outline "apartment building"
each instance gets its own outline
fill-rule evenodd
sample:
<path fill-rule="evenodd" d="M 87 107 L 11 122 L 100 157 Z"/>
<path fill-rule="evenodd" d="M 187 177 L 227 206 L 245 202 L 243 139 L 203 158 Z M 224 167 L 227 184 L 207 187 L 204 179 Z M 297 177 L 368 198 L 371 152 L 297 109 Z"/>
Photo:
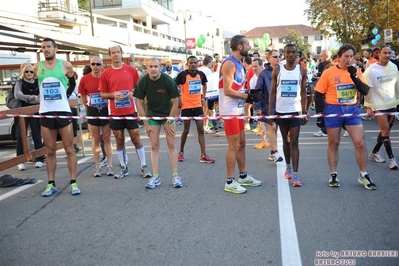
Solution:
<path fill-rule="evenodd" d="M 254 44 L 254 40 L 258 38 L 258 39 L 262 40 L 265 33 L 269 34 L 271 40 L 271 44 L 268 48 L 278 49 L 282 54 L 285 43 L 283 38 L 289 34 L 289 30 L 293 30 L 301 34 L 302 38 L 307 41 L 310 45 L 310 50 L 314 55 L 318 55 L 322 50 L 326 49 L 330 49 L 330 41 L 328 37 L 322 34 L 317 30 L 312 27 L 304 25 L 299 24 L 297 25 L 288 25 L 264 27 L 257 27 L 249 31 L 244 33 L 244 34 L 249 40 L 251 44 L 252 48 L 251 52 L 259 51 L 259 47 Z"/>

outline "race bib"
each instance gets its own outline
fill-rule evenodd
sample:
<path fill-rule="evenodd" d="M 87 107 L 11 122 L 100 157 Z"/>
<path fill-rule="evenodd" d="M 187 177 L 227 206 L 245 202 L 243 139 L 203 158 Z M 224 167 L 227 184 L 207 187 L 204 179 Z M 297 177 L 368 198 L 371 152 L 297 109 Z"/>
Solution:
<path fill-rule="evenodd" d="M 131 105 L 131 100 L 127 98 L 126 95 L 127 95 L 129 91 L 127 90 L 123 90 L 125 91 L 119 91 L 126 97 L 123 100 L 116 100 L 116 99 L 114 100 L 115 104 L 115 108 L 123 108 L 130 107 Z"/>
<path fill-rule="evenodd" d="M 241 99 L 241 97 L 238 101 L 238 106 L 239 108 L 243 108 L 245 105 L 245 100 L 247 99 Z M 245 94 L 246 90 L 244 89 L 239 90 L 240 93 Z"/>
<path fill-rule="evenodd" d="M 57 82 L 46 82 L 42 83 L 43 91 L 42 91 L 44 99 L 45 100 L 50 100 L 48 101 L 54 100 L 58 100 L 62 99 L 61 90 L 61 86 L 59 81 L 55 81 Z"/>
<path fill-rule="evenodd" d="M 346 84 L 344 85 L 337 85 L 336 90 L 337 88 L 337 95 L 338 103 L 340 104 L 344 104 L 353 103 L 355 100 L 356 92 L 356 88 L 354 84 Z"/>
<path fill-rule="evenodd" d="M 101 98 L 101 94 L 99 93 L 94 93 L 90 94 L 90 104 L 91 106 L 96 108 L 101 109 L 107 106 L 107 102 L 106 99 Z"/>
<path fill-rule="evenodd" d="M 281 83 L 280 87 L 281 89 L 281 97 L 296 97 L 298 92 L 298 80 L 282 80 Z"/>
<path fill-rule="evenodd" d="M 201 91 L 201 86 L 202 88 L 201 81 L 202 80 L 191 80 L 188 82 L 189 94 L 199 94 Z"/>

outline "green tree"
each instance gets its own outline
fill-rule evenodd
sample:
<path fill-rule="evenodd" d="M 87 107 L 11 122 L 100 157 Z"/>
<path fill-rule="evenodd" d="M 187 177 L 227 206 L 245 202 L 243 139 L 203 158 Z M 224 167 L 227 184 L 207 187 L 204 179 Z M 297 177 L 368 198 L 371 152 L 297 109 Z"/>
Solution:
<path fill-rule="evenodd" d="M 88 1 L 92 1 L 90 0 L 78 0 L 78 4 L 79 8 L 86 10 L 89 10 L 89 5 Z"/>
<path fill-rule="evenodd" d="M 322 0 L 304 0 L 309 7 L 304 13 L 308 18 L 312 25 L 326 35 L 334 35 L 338 42 L 343 43 L 350 43 L 360 48 L 362 43 L 369 43 L 375 37 L 372 33 L 372 28 L 377 28 L 382 37 L 376 46 L 380 46 L 384 44 L 383 29 L 391 28 L 395 34 L 399 31 L 399 5 L 399 1 L 395 0 L 332 0 L 328 1 Z M 394 46 L 398 45 L 396 40 L 391 44 Z"/>
<path fill-rule="evenodd" d="M 310 51 L 310 47 L 311 47 L 307 40 L 304 39 L 300 33 L 294 30 L 288 29 L 288 34 L 287 36 L 283 36 L 284 44 L 295 44 L 297 50 L 303 52 L 303 54 L 305 54 Z"/>

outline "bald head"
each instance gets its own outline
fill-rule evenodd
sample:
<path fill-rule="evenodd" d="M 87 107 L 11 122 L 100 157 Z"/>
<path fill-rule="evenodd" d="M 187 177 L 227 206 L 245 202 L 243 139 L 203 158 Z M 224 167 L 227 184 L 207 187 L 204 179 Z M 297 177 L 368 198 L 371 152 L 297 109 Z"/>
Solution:
<path fill-rule="evenodd" d="M 329 50 L 322 50 L 320 54 L 320 56 L 321 62 L 325 62 L 331 59 L 332 54 L 331 53 Z"/>

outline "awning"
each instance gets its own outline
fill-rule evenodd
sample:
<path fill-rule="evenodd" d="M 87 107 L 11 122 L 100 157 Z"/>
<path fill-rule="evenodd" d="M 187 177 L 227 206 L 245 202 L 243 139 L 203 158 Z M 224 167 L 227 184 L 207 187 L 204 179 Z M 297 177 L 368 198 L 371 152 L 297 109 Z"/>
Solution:
<path fill-rule="evenodd" d="M 114 42 L 96 37 L 90 36 L 80 35 L 64 32 L 56 28 L 49 30 L 38 28 L 14 25 L 15 24 L 6 24 L 2 23 L 0 26 L 0 35 L 2 35 L 14 38 L 18 41 L 25 40 L 29 44 L 17 42 L 0 42 L 0 50 L 10 50 L 10 48 L 15 49 L 19 48 L 21 51 L 25 46 L 25 51 L 33 51 L 37 52 L 41 47 L 41 40 L 47 37 L 56 41 L 58 49 L 61 53 L 96 54 L 108 54 L 108 48 L 115 45 L 120 45 L 124 53 L 134 53 L 134 48 L 130 47 Z M 17 35 L 18 32 L 23 33 L 30 34 L 34 36 L 33 38 L 26 37 Z"/>

